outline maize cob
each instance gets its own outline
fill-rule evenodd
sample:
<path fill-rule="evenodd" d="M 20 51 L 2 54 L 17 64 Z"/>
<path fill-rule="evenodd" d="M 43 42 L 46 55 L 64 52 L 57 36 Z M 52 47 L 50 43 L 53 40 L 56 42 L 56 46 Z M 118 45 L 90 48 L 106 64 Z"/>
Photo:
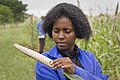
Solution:
<path fill-rule="evenodd" d="M 52 68 L 53 68 L 53 66 L 49 64 L 52 60 L 39 53 L 32 50 L 24 47 L 15 43 L 14 46 L 16 48 L 25 54 L 33 58 L 46 65 Z"/>

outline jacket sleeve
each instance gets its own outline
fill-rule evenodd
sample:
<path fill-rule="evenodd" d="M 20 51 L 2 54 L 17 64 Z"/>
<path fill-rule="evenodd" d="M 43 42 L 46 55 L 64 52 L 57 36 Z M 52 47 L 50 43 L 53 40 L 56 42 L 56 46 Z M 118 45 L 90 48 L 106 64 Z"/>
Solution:
<path fill-rule="evenodd" d="M 108 80 L 108 75 L 104 75 L 102 74 L 102 70 L 100 65 L 98 61 L 94 56 L 92 53 L 91 58 L 93 60 L 94 72 L 95 73 L 91 73 L 86 70 L 79 67 L 75 65 L 76 70 L 75 74 L 79 75 L 80 76 L 85 80 Z M 89 65 L 88 66 L 89 68 Z"/>
<path fill-rule="evenodd" d="M 54 70 L 50 68 L 39 62 L 37 62 L 36 65 L 36 70 L 35 68 L 36 72 L 36 80 L 59 80 L 58 77 L 58 76 L 55 71 L 52 71 Z"/>

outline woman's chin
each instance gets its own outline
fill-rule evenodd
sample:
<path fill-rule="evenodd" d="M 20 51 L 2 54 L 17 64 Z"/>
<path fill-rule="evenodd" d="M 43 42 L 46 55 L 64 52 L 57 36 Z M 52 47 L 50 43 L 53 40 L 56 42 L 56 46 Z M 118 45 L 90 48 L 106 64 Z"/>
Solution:
<path fill-rule="evenodd" d="M 58 46 L 59 50 L 63 50 L 61 51 L 67 50 L 66 46 Z"/>

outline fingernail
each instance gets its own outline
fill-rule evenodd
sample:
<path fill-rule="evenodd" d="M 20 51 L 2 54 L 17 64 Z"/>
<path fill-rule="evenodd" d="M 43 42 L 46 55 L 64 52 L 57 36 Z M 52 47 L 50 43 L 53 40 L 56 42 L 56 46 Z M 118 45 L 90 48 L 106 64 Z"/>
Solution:
<path fill-rule="evenodd" d="M 61 66 L 61 68 L 64 68 L 64 66 Z"/>
<path fill-rule="evenodd" d="M 50 65 L 53 67 L 54 67 L 54 65 Z"/>

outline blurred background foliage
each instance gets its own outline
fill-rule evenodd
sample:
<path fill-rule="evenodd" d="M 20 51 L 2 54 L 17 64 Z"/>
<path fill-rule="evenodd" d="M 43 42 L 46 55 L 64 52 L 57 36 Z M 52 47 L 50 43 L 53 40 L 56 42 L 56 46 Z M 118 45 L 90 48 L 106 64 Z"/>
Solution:
<path fill-rule="evenodd" d="M 24 21 L 25 17 L 25 12 L 27 9 L 26 10 L 27 4 L 23 4 L 22 1 L 14 0 L 0 0 L 0 23 L 4 24 L 3 23 L 17 22 Z"/>

